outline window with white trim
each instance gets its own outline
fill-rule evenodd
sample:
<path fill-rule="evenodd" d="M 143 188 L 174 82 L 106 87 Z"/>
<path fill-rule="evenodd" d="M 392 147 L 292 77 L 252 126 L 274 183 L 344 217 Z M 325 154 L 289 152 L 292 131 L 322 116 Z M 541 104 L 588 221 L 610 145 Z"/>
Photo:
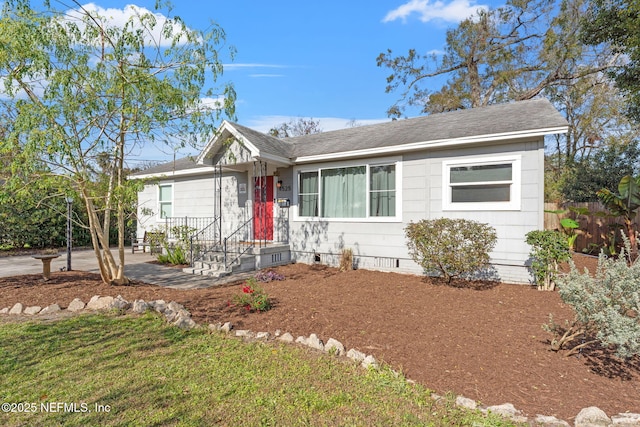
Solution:
<path fill-rule="evenodd" d="M 173 192 L 173 184 L 163 184 L 159 186 L 158 196 L 159 214 L 160 219 L 164 219 L 172 216 Z"/>
<path fill-rule="evenodd" d="M 385 218 L 390 219 L 396 219 L 397 205 L 398 200 L 397 195 L 396 163 L 368 164 L 342 167 L 320 168 L 313 170 L 306 170 L 298 172 L 298 217 L 311 217 L 347 219 Z"/>
<path fill-rule="evenodd" d="M 299 174 L 299 187 L 298 200 L 299 216 L 318 216 L 318 199 L 319 195 L 318 190 L 319 185 L 318 182 L 318 176 L 317 172 L 303 172 Z"/>
<path fill-rule="evenodd" d="M 396 167 L 393 163 L 392 165 L 376 165 L 369 168 L 370 173 L 369 198 L 370 216 L 377 217 L 394 217 L 396 213 Z"/>
<path fill-rule="evenodd" d="M 521 156 L 511 156 L 509 157 L 495 157 L 479 160 L 452 160 L 443 162 L 443 210 L 520 210 L 520 196 Z"/>

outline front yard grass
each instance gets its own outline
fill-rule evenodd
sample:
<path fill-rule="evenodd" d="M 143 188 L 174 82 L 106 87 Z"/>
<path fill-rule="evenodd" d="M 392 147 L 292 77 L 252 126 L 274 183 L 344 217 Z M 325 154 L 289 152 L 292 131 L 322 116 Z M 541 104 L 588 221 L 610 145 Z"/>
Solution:
<path fill-rule="evenodd" d="M 248 343 L 220 334 L 210 334 L 202 330 L 186 332 L 166 324 L 162 319 L 150 314 L 139 317 L 100 314 L 79 316 L 53 322 L 14 323 L 0 324 L 0 401 L 3 405 L 0 414 L 0 426 L 96 425 L 193 426 L 228 425 L 450 425 L 507 426 L 512 424 L 501 419 L 457 408 L 450 399 L 436 405 L 426 388 L 408 383 L 390 370 L 366 371 L 343 359 L 321 356 L 291 345 L 258 342 Z"/>

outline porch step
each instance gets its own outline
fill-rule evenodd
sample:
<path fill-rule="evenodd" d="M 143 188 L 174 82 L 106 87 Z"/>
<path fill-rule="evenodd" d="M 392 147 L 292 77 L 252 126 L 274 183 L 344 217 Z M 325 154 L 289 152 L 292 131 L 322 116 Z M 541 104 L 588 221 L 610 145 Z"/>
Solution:
<path fill-rule="evenodd" d="M 222 256 L 218 254 L 209 256 L 210 260 L 200 261 L 196 261 L 193 267 L 189 267 L 183 268 L 183 271 L 190 274 L 205 276 L 214 278 L 218 278 L 241 272 L 250 271 L 255 269 L 255 255 L 249 254 L 244 254 L 228 268 L 224 268 L 224 261 Z"/>
<path fill-rule="evenodd" d="M 182 270 L 187 273 L 202 276 L 210 277 L 215 279 L 223 277 L 230 274 L 228 272 L 220 270 L 219 271 L 208 269 L 186 268 Z"/>

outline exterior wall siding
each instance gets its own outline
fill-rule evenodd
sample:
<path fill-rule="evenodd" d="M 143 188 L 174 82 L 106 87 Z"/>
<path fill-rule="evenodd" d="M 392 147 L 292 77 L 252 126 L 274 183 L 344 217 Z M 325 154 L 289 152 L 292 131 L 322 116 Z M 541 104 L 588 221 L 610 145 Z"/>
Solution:
<path fill-rule="evenodd" d="M 463 218 L 489 223 L 497 230 L 498 241 L 491 257 L 495 278 L 505 282 L 530 283 L 532 279 L 527 268 L 529 248 L 525 241 L 525 234 L 529 231 L 543 228 L 543 195 L 544 145 L 541 137 L 524 141 L 508 141 L 476 147 L 412 152 L 396 158 L 400 160 L 398 178 L 401 186 L 396 194 L 402 201 L 397 220 L 378 221 L 374 219 L 345 221 L 316 218 L 297 218 L 297 170 L 315 168 L 326 165 L 321 163 L 278 169 L 276 181 L 283 181 L 273 198 L 289 199 L 290 207 L 274 207 L 275 231 L 274 240 L 290 243 L 292 260 L 310 263 L 319 261 L 326 264 L 338 265 L 342 249 L 349 248 L 353 250 L 356 267 L 421 274 L 421 268 L 409 258 L 404 229 L 409 222 L 442 217 Z M 443 210 L 443 162 L 460 159 L 474 160 L 501 155 L 518 155 L 521 159 L 521 204 L 519 210 Z M 197 176 L 161 179 L 159 183 L 173 183 L 173 217 L 213 217 L 216 185 L 213 176 Z M 252 202 L 253 186 L 250 182 L 249 172 L 225 172 L 222 182 L 223 237 L 253 216 Z M 158 184 L 149 184 L 139 193 L 138 222 L 138 235 L 162 223 L 158 216 Z M 235 147 L 234 155 L 241 157 L 247 155 L 241 147 Z M 153 211 L 153 215 L 144 215 L 145 208 Z M 363 160 L 353 160 L 353 164 L 362 164 Z"/>
<path fill-rule="evenodd" d="M 165 220 L 159 217 L 158 186 L 165 184 L 173 184 L 173 190 L 172 217 L 213 217 L 216 210 L 214 204 L 218 203 L 215 193 L 216 183 L 213 176 L 209 175 L 202 176 L 159 179 L 157 183 L 145 185 L 143 190 L 138 195 L 138 236 L 142 236 L 144 232 L 156 228 L 165 224 Z M 252 188 L 248 185 L 246 173 L 235 172 L 222 175 L 222 186 L 223 236 L 229 233 L 251 217 L 251 204 L 248 197 Z M 238 190 L 242 183 L 246 192 L 241 194 Z"/>
<path fill-rule="evenodd" d="M 324 264 L 338 265 L 342 249 L 349 248 L 353 250 L 356 266 L 363 268 L 374 268 L 420 274 L 422 269 L 409 258 L 404 229 L 409 222 L 442 217 L 463 218 L 488 223 L 496 229 L 498 241 L 491 255 L 491 261 L 494 268 L 493 277 L 505 282 L 518 283 L 530 283 L 532 278 L 527 267 L 530 249 L 525 240 L 525 234 L 529 231 L 540 228 L 542 216 L 543 180 L 540 173 L 543 169 L 543 139 L 539 138 L 523 142 L 510 142 L 456 150 L 428 151 L 407 154 L 403 157 L 402 174 L 402 222 L 345 222 L 317 219 L 292 220 L 290 226 L 290 241 L 293 258 L 299 261 L 313 263 L 318 256 Z M 442 163 L 447 160 L 465 158 L 474 159 L 507 154 L 521 155 L 521 189 L 522 201 L 520 210 L 514 211 L 479 210 L 469 211 L 443 210 L 443 190 Z M 291 209 L 297 209 L 297 201 L 293 200 Z"/>

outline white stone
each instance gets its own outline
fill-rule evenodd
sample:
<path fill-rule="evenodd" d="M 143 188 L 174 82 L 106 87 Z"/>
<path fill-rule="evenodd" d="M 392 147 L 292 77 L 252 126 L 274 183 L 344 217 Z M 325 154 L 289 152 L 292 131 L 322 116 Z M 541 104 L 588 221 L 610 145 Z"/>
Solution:
<path fill-rule="evenodd" d="M 178 318 L 174 323 L 174 325 L 182 329 L 188 330 L 192 329 L 197 326 L 196 322 L 192 319 L 189 317 L 178 317 Z"/>
<path fill-rule="evenodd" d="M 9 314 L 21 314 L 23 310 L 23 306 L 21 303 L 17 303 L 9 310 Z"/>
<path fill-rule="evenodd" d="M 105 310 L 111 308 L 114 298 L 110 296 L 99 297 L 93 296 L 86 306 L 86 309 L 91 310 Z"/>
<path fill-rule="evenodd" d="M 228 333 L 233 329 L 233 324 L 232 326 L 231 322 L 227 322 L 223 324 L 220 330 L 223 332 Z"/>
<path fill-rule="evenodd" d="M 72 302 L 68 305 L 67 310 L 71 312 L 77 312 L 83 310 L 85 307 L 85 303 L 76 297 Z"/>
<path fill-rule="evenodd" d="M 278 330 L 275 330 L 274 335 L 275 337 L 279 337 L 282 333 L 280 329 L 276 329 Z"/>
<path fill-rule="evenodd" d="M 620 413 L 611 417 L 612 424 L 615 426 L 627 427 L 636 426 L 640 426 L 640 414 L 634 413 Z"/>
<path fill-rule="evenodd" d="M 298 336 L 295 341 L 296 343 L 305 344 L 306 344 L 307 339 L 303 336 Z"/>
<path fill-rule="evenodd" d="M 62 310 L 58 304 L 52 304 L 41 310 L 40 314 L 47 314 L 57 312 Z"/>
<path fill-rule="evenodd" d="M 354 349 L 350 349 L 347 353 L 347 357 L 353 360 L 358 363 L 360 363 L 366 358 L 366 354 Z"/>
<path fill-rule="evenodd" d="M 149 309 L 149 305 L 143 300 L 135 300 L 132 305 L 132 311 L 140 314 L 144 313 Z"/>
<path fill-rule="evenodd" d="M 252 331 L 248 330 L 236 330 L 235 332 L 235 336 L 238 337 L 254 338 L 255 336 L 255 335 Z"/>
<path fill-rule="evenodd" d="M 185 307 L 182 305 L 174 301 L 172 301 L 166 306 L 173 311 L 178 312 L 181 310 L 185 310 Z"/>
<path fill-rule="evenodd" d="M 128 310 L 131 306 L 131 304 L 120 295 L 118 295 L 112 302 L 110 306 L 110 308 L 112 308 L 120 310 Z"/>
<path fill-rule="evenodd" d="M 575 427 L 592 427 L 607 426 L 611 423 L 611 419 L 607 416 L 605 412 L 598 408 L 594 406 L 582 409 L 578 414 L 575 419 Z"/>
<path fill-rule="evenodd" d="M 537 415 L 535 419 L 536 425 L 542 425 L 545 427 L 571 427 L 569 423 L 563 420 L 561 420 L 553 416 Z"/>
<path fill-rule="evenodd" d="M 31 307 L 27 307 L 24 311 L 24 314 L 29 315 L 34 315 L 39 313 L 42 309 L 42 307 L 38 306 L 29 306 Z"/>
<path fill-rule="evenodd" d="M 179 313 L 175 312 L 167 307 L 163 312 L 167 322 L 171 322 L 178 318 L 178 314 Z"/>
<path fill-rule="evenodd" d="M 474 410 L 477 408 L 477 404 L 475 400 L 461 396 L 457 396 L 456 399 L 456 405 L 465 408 L 472 410 Z"/>
<path fill-rule="evenodd" d="M 293 336 L 288 332 L 286 332 L 277 338 L 278 340 L 289 343 L 292 343 L 294 340 Z"/>
<path fill-rule="evenodd" d="M 340 342 L 332 338 L 330 338 L 324 346 L 324 350 L 329 353 L 333 353 L 338 356 L 341 356 L 345 354 L 345 350 L 344 345 Z"/>
<path fill-rule="evenodd" d="M 167 306 L 165 301 L 163 300 L 156 300 L 154 301 L 149 302 L 149 306 L 153 308 L 156 311 L 163 314 Z"/>
<path fill-rule="evenodd" d="M 257 332 L 255 338 L 256 336 L 256 339 L 264 340 L 268 340 L 270 337 L 270 333 L 268 332 Z"/>
<path fill-rule="evenodd" d="M 324 351 L 324 345 L 322 341 L 318 338 L 316 334 L 311 334 L 306 341 L 306 345 L 311 348 L 316 349 L 322 351 Z"/>
<path fill-rule="evenodd" d="M 219 322 L 215 324 L 210 324 L 208 325 L 208 329 L 213 332 L 215 332 L 220 331 L 222 327 L 222 323 L 220 322 Z"/>
<path fill-rule="evenodd" d="M 0 314 L 7 314 L 9 311 L 9 307 L 5 307 L 5 308 L 0 309 Z"/>
<path fill-rule="evenodd" d="M 527 418 L 523 416 L 521 412 L 515 408 L 513 404 L 509 403 L 504 403 L 506 404 L 491 406 L 487 408 L 482 412 L 489 411 L 492 413 L 497 414 L 502 416 L 513 420 L 517 422 L 526 422 Z"/>
<path fill-rule="evenodd" d="M 364 359 L 361 364 L 363 368 L 368 369 L 378 369 L 378 364 L 374 357 L 371 355 L 367 355 Z"/>

